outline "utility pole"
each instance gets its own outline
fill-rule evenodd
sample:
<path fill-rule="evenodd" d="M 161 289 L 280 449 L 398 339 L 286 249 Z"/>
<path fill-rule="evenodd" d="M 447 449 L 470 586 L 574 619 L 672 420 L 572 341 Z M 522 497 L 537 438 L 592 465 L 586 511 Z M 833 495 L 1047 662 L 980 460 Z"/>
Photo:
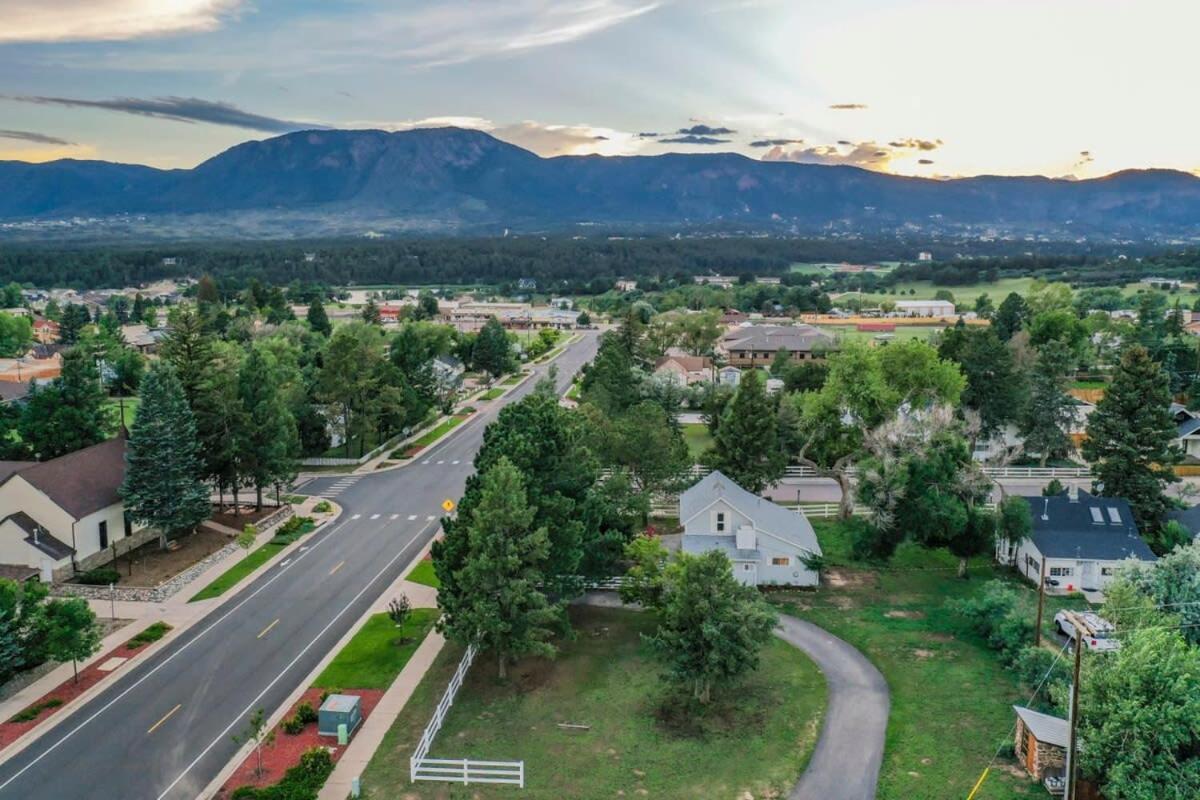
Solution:
<path fill-rule="evenodd" d="M 1046 560 L 1044 555 L 1041 560 L 1037 614 L 1035 629 L 1035 638 L 1034 647 L 1040 647 L 1041 643 L 1042 628 L 1044 608 L 1046 571 Z"/>
<path fill-rule="evenodd" d="M 1066 764 L 1066 774 L 1067 784 L 1063 800 L 1075 800 L 1077 783 L 1076 774 L 1077 769 L 1076 762 L 1077 732 L 1080 675 L 1083 634 L 1082 626 L 1073 611 L 1067 615 L 1074 627 L 1076 635 L 1074 644 L 1075 654 L 1071 691 L 1069 723 L 1069 743 Z"/>

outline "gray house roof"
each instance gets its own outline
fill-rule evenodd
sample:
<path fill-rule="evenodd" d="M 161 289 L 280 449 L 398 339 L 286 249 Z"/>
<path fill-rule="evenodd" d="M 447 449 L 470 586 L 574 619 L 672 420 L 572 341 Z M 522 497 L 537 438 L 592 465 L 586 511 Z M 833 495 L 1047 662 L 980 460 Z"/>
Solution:
<path fill-rule="evenodd" d="M 1013 706 L 1014 711 L 1038 741 L 1064 748 L 1068 746 L 1069 734 L 1068 721 L 1062 718 L 1049 715 L 1019 706 Z"/>
<path fill-rule="evenodd" d="M 1072 501 L 1067 492 L 1053 497 L 1024 497 L 1030 506 L 1032 521 L 1031 539 L 1044 557 L 1053 558 L 1111 561 L 1122 560 L 1131 556 L 1143 561 L 1155 561 L 1156 557 L 1140 536 L 1128 502 L 1122 498 L 1098 497 L 1080 489 L 1077 501 Z"/>
<path fill-rule="evenodd" d="M 1168 512 L 1169 519 L 1177 521 L 1190 531 L 1194 536 L 1200 533 L 1200 505 L 1196 505 L 1186 509 L 1178 509 Z M 0 468 L 2 468 L 2 463 L 0 463 Z"/>
<path fill-rule="evenodd" d="M 1182 438 L 1194 433 L 1200 428 L 1200 419 L 1193 417 L 1188 417 L 1177 425 L 1177 433 L 1178 437 Z"/>
<path fill-rule="evenodd" d="M 684 524 L 720 499 L 743 515 L 752 520 L 756 529 L 779 538 L 797 547 L 815 554 L 822 552 L 811 525 L 803 515 L 777 505 L 744 489 L 719 471 L 714 470 L 680 495 L 680 522 Z M 733 536 L 716 538 L 735 540 Z"/>
<path fill-rule="evenodd" d="M 60 560 L 75 552 L 72 548 L 55 537 L 43 526 L 23 511 L 19 511 L 6 516 L 0 523 L 12 522 L 20 529 L 26 533 L 25 542 L 46 554 L 55 560 Z"/>
<path fill-rule="evenodd" d="M 758 561 L 760 555 L 758 550 L 737 549 L 736 544 L 736 536 L 732 535 L 726 536 L 690 536 L 686 535 L 682 537 L 681 548 L 683 552 L 691 554 L 702 554 L 711 550 L 718 549 L 725 553 L 731 561 Z"/>
<path fill-rule="evenodd" d="M 773 353 L 784 348 L 790 352 L 807 352 L 828 347 L 834 343 L 832 338 L 811 325 L 781 326 L 753 325 L 735 329 L 724 337 L 723 346 L 729 350 L 744 350 Z"/>

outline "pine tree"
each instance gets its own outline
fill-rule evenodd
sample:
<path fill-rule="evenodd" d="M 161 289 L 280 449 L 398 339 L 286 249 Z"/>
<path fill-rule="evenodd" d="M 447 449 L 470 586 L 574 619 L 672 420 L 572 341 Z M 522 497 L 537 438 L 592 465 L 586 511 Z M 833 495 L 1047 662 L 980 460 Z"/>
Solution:
<path fill-rule="evenodd" d="M 1044 468 L 1049 457 L 1065 454 L 1070 447 L 1069 429 L 1075 418 L 1076 404 L 1067 391 L 1072 360 L 1069 346 L 1053 340 L 1042 347 L 1030 376 L 1030 396 L 1020 427 L 1027 451 L 1038 454 L 1040 466 Z"/>
<path fill-rule="evenodd" d="M 328 337 L 332 332 L 332 327 L 320 296 L 316 296 L 309 305 L 306 317 L 307 322 L 312 330 L 324 336 Z"/>
<path fill-rule="evenodd" d="M 1170 397 L 1165 373 L 1151 359 L 1145 347 L 1133 346 L 1126 350 L 1104 395 L 1088 419 L 1087 436 L 1082 448 L 1083 455 L 1091 462 L 1103 495 L 1124 498 L 1129 501 L 1139 528 L 1148 536 L 1153 535 L 1163 523 L 1171 504 L 1165 493 L 1166 484 L 1179 481 L 1172 468 L 1182 457 L 1174 443 L 1176 428 L 1169 413 Z"/>
<path fill-rule="evenodd" d="M 363 321 L 369 324 L 378 325 L 382 325 L 382 319 L 380 310 L 374 298 L 369 298 L 366 304 L 363 308 L 361 314 Z"/>
<path fill-rule="evenodd" d="M 499 377 L 512 369 L 513 362 L 512 349 L 506 333 L 498 320 L 493 316 L 485 324 L 477 336 L 472 352 L 473 368 L 486 372 L 494 379 Z"/>
<path fill-rule="evenodd" d="M 1029 317 L 1029 309 L 1024 299 L 1018 293 L 1010 292 L 1001 303 L 992 320 L 992 326 L 998 336 L 1003 342 L 1011 338 L 1013 334 L 1022 329 Z"/>
<path fill-rule="evenodd" d="M 75 347 L 63 353 L 61 375 L 46 388 L 35 388 L 31 393 L 22 412 L 19 428 L 24 445 L 41 460 L 54 458 L 99 443 L 105 439 L 106 418 L 103 406 L 104 396 L 95 364 L 83 347 Z"/>
<path fill-rule="evenodd" d="M 777 414 L 774 404 L 766 392 L 763 379 L 758 370 L 747 370 L 743 375 L 734 398 L 725 409 L 715 436 L 710 466 L 719 470 L 745 489 L 757 494 L 783 476 L 786 465 L 786 459 L 778 443 Z"/>
<path fill-rule="evenodd" d="M 238 392 L 245 416 L 244 434 L 238 439 L 239 464 L 243 475 L 252 481 L 256 492 L 256 508 L 261 511 L 263 487 L 289 480 L 294 475 L 293 464 L 299 450 L 298 435 L 294 419 L 283 401 L 273 372 L 259 349 L 253 347 L 241 366 L 238 379 Z"/>
<path fill-rule="evenodd" d="M 142 383 L 141 401 L 127 446 L 125 478 L 120 491 L 127 511 L 133 519 L 158 529 L 160 545 L 164 550 L 170 537 L 196 526 L 208 516 L 210 509 L 208 488 L 197 477 L 199 470 L 199 449 L 193 417 L 185 399 L 181 383 L 168 363 L 159 360 L 149 371 Z"/>
<path fill-rule="evenodd" d="M 465 526 L 457 528 L 454 535 L 466 538 L 466 557 L 451 591 L 439 590 L 438 603 L 444 615 L 438 625 L 452 638 L 464 644 L 475 642 L 496 656 L 499 678 L 505 679 L 509 660 L 526 655 L 552 656 L 556 650 L 549 640 L 563 611 L 549 602 L 541 587 L 551 543 L 545 527 L 534 527 L 535 510 L 528 504 L 522 474 L 507 458 L 501 458 L 483 475 L 478 502 Z"/>
<path fill-rule="evenodd" d="M 198 313 L 190 308 L 182 308 L 172 314 L 170 330 L 162 345 L 162 357 L 172 364 L 190 406 L 195 410 L 201 386 L 210 371 L 214 357 L 212 337 L 204 330 L 203 321 Z"/>

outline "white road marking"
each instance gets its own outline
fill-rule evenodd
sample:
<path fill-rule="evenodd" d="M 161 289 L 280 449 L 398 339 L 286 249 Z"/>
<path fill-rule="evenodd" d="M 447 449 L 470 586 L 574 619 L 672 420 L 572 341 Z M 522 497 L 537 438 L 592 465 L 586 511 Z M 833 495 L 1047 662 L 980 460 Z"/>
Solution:
<path fill-rule="evenodd" d="M 394 520 L 398 519 L 399 515 L 399 514 L 394 513 L 390 515 L 390 520 Z"/>
<path fill-rule="evenodd" d="M 361 518 L 361 514 L 357 514 L 352 515 L 351 518 L 352 520 L 356 520 Z"/>
<path fill-rule="evenodd" d="M 453 466 L 454 465 L 458 465 L 460 462 L 460 460 L 455 460 L 451 462 Z"/>
<path fill-rule="evenodd" d="M 408 517 L 408 521 L 414 521 L 417 519 L 418 515 L 413 514 L 415 515 L 409 515 Z"/>
<path fill-rule="evenodd" d="M 439 460 L 438 462 L 437 460 L 437 465 L 442 465 L 446 462 L 443 460 Z"/>
<path fill-rule="evenodd" d="M 375 520 L 379 518 L 381 514 L 372 514 L 370 518 L 371 520 Z"/>
<path fill-rule="evenodd" d="M 286 566 L 291 563 L 291 558 L 284 560 L 280 565 L 281 568 Z"/>
<path fill-rule="evenodd" d="M 430 459 L 426 459 L 420 463 L 422 463 L 422 465 L 428 465 L 432 462 L 431 461 Z"/>
<path fill-rule="evenodd" d="M 429 516 L 427 516 L 427 521 L 433 521 L 438 517 L 431 515 Z"/>

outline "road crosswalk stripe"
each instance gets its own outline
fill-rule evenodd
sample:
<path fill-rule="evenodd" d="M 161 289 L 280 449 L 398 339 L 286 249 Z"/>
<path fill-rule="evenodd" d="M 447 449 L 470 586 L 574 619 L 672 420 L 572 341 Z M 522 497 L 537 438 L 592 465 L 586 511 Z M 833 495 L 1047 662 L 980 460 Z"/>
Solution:
<path fill-rule="evenodd" d="M 375 520 L 379 518 L 381 514 L 372 514 L 370 518 L 371 520 Z"/>
<path fill-rule="evenodd" d="M 390 520 L 394 520 L 398 519 L 399 515 L 394 513 L 390 515 Z"/>
<path fill-rule="evenodd" d="M 408 516 L 408 521 L 414 521 L 416 520 L 418 515 L 413 514 Z"/>
<path fill-rule="evenodd" d="M 356 520 L 360 518 L 362 514 L 353 514 L 351 518 L 352 520 Z"/>
<path fill-rule="evenodd" d="M 431 515 L 429 516 L 427 516 L 427 521 L 433 521 L 437 518 L 435 516 Z"/>

